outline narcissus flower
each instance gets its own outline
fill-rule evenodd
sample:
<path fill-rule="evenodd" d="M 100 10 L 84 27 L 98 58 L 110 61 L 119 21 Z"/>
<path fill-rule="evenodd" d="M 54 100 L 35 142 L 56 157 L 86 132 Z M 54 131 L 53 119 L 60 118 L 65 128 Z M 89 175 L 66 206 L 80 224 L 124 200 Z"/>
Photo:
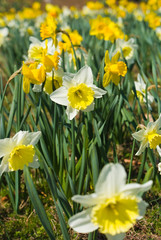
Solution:
<path fill-rule="evenodd" d="M 33 62 L 35 63 L 28 64 L 24 62 L 22 67 L 23 81 L 23 89 L 25 93 L 29 93 L 30 87 L 30 83 L 36 84 L 40 84 L 45 81 L 45 67 L 43 65 L 39 66 L 38 67 L 38 63 Z"/>
<path fill-rule="evenodd" d="M 0 46 L 2 46 L 3 45 L 5 41 L 7 36 L 8 36 L 9 32 L 8 28 L 5 27 L 5 28 L 0 29 Z"/>
<path fill-rule="evenodd" d="M 146 102 L 146 85 L 143 80 L 140 74 L 138 74 L 137 77 L 137 81 L 134 82 L 136 90 L 137 95 L 140 100 L 140 102 Z M 148 107 L 151 111 L 151 104 L 154 100 L 154 97 L 147 91 Z"/>
<path fill-rule="evenodd" d="M 100 98 L 107 92 L 97 87 L 93 84 L 93 75 L 90 67 L 89 66 L 85 66 L 82 68 L 71 78 L 69 76 L 63 77 L 63 81 L 62 86 L 53 92 L 50 96 L 51 100 L 61 105 L 67 106 L 67 108 L 66 112 L 70 120 L 74 118 L 80 110 L 85 112 L 92 111 L 94 108 L 94 98 Z"/>
<path fill-rule="evenodd" d="M 103 18 L 102 16 L 98 15 L 96 19 L 91 19 L 89 22 L 91 27 L 90 34 L 90 35 L 94 35 L 99 39 L 103 39 L 107 41 L 109 40 L 110 41 L 114 42 L 115 39 L 119 38 L 123 39 L 125 36 L 121 29 L 120 28 L 117 23 L 113 22 L 110 18 L 107 17 Z"/>
<path fill-rule="evenodd" d="M 161 130 L 159 130 L 161 127 L 161 114 L 158 119 L 154 122 L 149 122 L 146 128 L 132 134 L 133 138 L 137 139 L 136 140 L 141 142 L 141 143 L 140 147 L 138 151 L 135 155 L 139 155 L 146 149 L 144 148 L 150 147 L 151 149 L 155 149 L 157 148 L 159 154 L 161 153 L 161 149 L 159 148 L 159 144 L 161 144 Z"/>
<path fill-rule="evenodd" d="M 108 50 L 107 50 L 105 54 L 105 69 L 104 67 L 105 73 L 103 79 L 103 86 L 106 87 L 110 82 L 111 81 L 116 85 L 118 85 L 120 81 L 120 76 L 125 76 L 127 72 L 127 68 L 126 64 L 122 61 L 118 61 L 120 55 L 119 52 L 114 55 L 110 61 Z"/>
<path fill-rule="evenodd" d="M 88 233 L 99 229 L 99 231 L 107 236 L 108 240 L 120 240 L 124 239 L 126 231 L 127 231 L 135 224 L 137 220 L 142 218 L 144 216 L 146 208 L 148 204 L 141 198 L 142 193 L 150 189 L 153 181 L 149 181 L 143 185 L 136 183 L 126 184 L 126 172 L 121 164 L 110 164 L 105 165 L 100 174 L 95 188 L 95 192 L 91 194 L 82 196 L 80 195 L 76 195 L 72 197 L 72 200 L 78 203 L 87 208 L 81 212 L 76 214 L 69 219 L 69 224 L 71 228 L 78 232 L 83 233 Z"/>
<path fill-rule="evenodd" d="M 113 57 L 118 51 L 120 55 L 120 58 L 123 53 L 123 57 L 128 61 L 134 59 L 134 54 L 138 46 L 137 45 L 135 42 L 135 39 L 133 38 L 131 38 L 127 41 L 126 41 L 122 39 L 117 39 L 116 42 L 116 48 L 114 52 L 113 53 Z"/>
<path fill-rule="evenodd" d="M 45 23 L 42 23 L 40 29 L 40 35 L 42 39 L 43 40 L 47 38 L 52 38 L 55 44 L 56 42 L 56 35 L 57 23 L 55 19 L 56 18 L 54 18 L 50 15 L 48 15 L 46 19 Z"/>
<path fill-rule="evenodd" d="M 56 70 L 58 69 L 58 64 L 60 63 L 59 59 L 60 60 L 59 54 L 54 45 L 53 44 L 53 40 L 51 39 L 46 39 L 45 41 L 41 42 L 37 39 L 33 37 L 32 37 L 29 39 L 33 42 L 30 45 L 28 52 L 28 58 L 31 59 L 32 59 L 41 64 L 45 67 L 45 71 L 47 72 L 51 72 L 53 68 Z"/>
<path fill-rule="evenodd" d="M 34 145 L 38 142 L 41 136 L 41 132 L 40 131 L 36 132 L 20 131 L 12 138 L 10 138 L 0 139 L 0 158 L 3 157 L 0 167 L 0 176 L 5 172 L 20 170 L 23 170 L 24 166 L 25 165 L 34 168 L 38 168 L 39 166 L 38 158 L 35 153 Z"/>

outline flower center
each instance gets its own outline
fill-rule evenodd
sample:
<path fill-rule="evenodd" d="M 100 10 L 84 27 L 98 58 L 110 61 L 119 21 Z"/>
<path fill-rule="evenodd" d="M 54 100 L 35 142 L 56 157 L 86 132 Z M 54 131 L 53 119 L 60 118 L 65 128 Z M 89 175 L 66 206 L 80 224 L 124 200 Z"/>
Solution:
<path fill-rule="evenodd" d="M 42 60 L 41 59 L 43 56 L 45 52 L 46 55 L 46 50 L 44 49 L 42 48 L 44 47 L 38 46 L 33 46 L 30 50 L 29 48 L 29 53 L 28 54 L 30 59 Z"/>
<path fill-rule="evenodd" d="M 129 56 L 132 50 L 130 47 L 124 47 L 122 50 L 123 54 L 125 58 Z"/>
<path fill-rule="evenodd" d="M 10 154 L 10 157 L 8 161 L 9 163 L 9 169 L 13 171 L 19 170 L 19 169 L 23 170 L 24 166 L 25 165 L 29 166 L 27 165 L 32 162 L 33 162 L 33 158 L 35 154 L 35 151 L 33 145 L 27 145 L 29 146 L 21 145 L 16 147 L 15 147 Z"/>
<path fill-rule="evenodd" d="M 70 103 L 71 107 L 80 110 L 84 110 L 93 102 L 94 98 L 94 91 L 89 87 L 87 87 L 87 85 L 83 83 L 82 83 L 77 86 L 76 86 L 69 88 L 68 93 L 68 99 Z"/>
<path fill-rule="evenodd" d="M 149 132 L 146 137 L 148 139 L 149 143 L 151 149 L 155 149 L 157 146 L 157 145 L 161 144 L 161 135 L 160 135 L 156 133 L 154 132 L 156 131 L 151 131 L 153 132 Z"/>
<path fill-rule="evenodd" d="M 139 216 L 138 203 L 138 199 L 134 196 L 127 196 L 119 195 L 106 200 L 105 203 L 99 204 L 92 208 L 91 220 L 93 224 L 99 226 L 100 232 L 106 234 L 115 235 L 120 233 L 125 232 L 131 228 L 136 221 L 137 217 Z"/>

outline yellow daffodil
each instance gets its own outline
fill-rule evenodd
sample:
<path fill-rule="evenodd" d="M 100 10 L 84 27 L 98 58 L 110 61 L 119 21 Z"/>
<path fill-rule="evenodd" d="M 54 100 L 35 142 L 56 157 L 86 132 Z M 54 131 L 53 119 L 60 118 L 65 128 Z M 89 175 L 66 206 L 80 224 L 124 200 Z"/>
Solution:
<path fill-rule="evenodd" d="M 149 25 L 150 28 L 155 29 L 156 29 L 156 28 L 161 26 L 161 17 L 158 15 L 153 11 L 152 12 L 148 12 L 145 17 L 145 21 L 147 21 Z"/>
<path fill-rule="evenodd" d="M 42 39 L 43 40 L 47 38 L 52 38 L 54 43 L 56 43 L 56 35 L 57 23 L 55 19 L 56 18 L 51 17 L 53 16 L 48 15 L 44 24 L 43 22 L 40 28 L 40 35 Z"/>
<path fill-rule="evenodd" d="M 21 169 L 19 170 L 23 170 L 24 166 L 25 165 L 30 167 L 37 168 L 39 167 L 38 159 L 35 153 L 34 145 L 38 142 L 41 136 L 41 132 L 40 131 L 36 132 L 32 132 L 30 133 L 27 131 L 20 131 L 12 138 L 10 138 L 0 139 L 0 158 L 3 157 L 0 167 L 0 176 L 1 176 L 3 172 L 15 171 Z"/>
<path fill-rule="evenodd" d="M 103 18 L 102 16 L 98 15 L 99 16 L 95 19 L 91 19 L 89 23 L 90 23 L 91 28 L 90 33 L 90 35 L 94 35 L 99 39 L 109 40 L 113 42 L 114 42 L 114 40 L 118 38 L 122 39 L 124 38 L 124 34 L 117 24 L 114 22 L 109 18 Z"/>
<path fill-rule="evenodd" d="M 136 155 L 140 155 L 145 149 L 145 148 L 150 147 L 152 149 L 157 149 L 157 150 L 160 156 L 161 154 L 161 149 L 159 148 L 159 144 L 161 144 L 161 130 L 159 130 L 161 127 L 161 115 L 160 115 L 158 120 L 157 120 L 154 122 L 149 122 L 146 128 L 132 134 L 133 138 L 137 139 L 136 140 L 141 142 L 140 148 L 136 154 Z"/>
<path fill-rule="evenodd" d="M 54 54 L 55 55 L 44 55 L 42 58 L 42 62 L 41 62 L 45 68 L 46 72 L 51 72 L 54 67 L 56 71 L 58 68 L 59 58 L 60 60 L 59 55 L 59 54 L 56 50 Z"/>
<path fill-rule="evenodd" d="M 127 231 L 135 224 L 137 220 L 142 218 L 144 215 L 148 204 L 142 200 L 141 195 L 146 191 L 150 189 L 153 181 L 149 181 L 146 183 L 141 185 L 136 183 L 126 184 L 126 172 L 121 164 L 112 164 L 112 163 L 104 166 L 100 174 L 97 182 L 95 188 L 95 192 L 91 194 L 82 196 L 80 195 L 76 195 L 72 197 L 72 200 L 80 204 L 86 208 L 86 209 L 81 212 L 76 214 L 69 219 L 69 226 L 77 232 L 82 233 L 89 233 L 95 231 L 97 228 L 101 233 L 105 234 L 108 240 L 123 240 Z"/>
<path fill-rule="evenodd" d="M 67 32 L 69 35 L 69 37 L 65 34 L 62 34 L 62 38 L 63 42 L 59 42 L 59 46 L 61 50 L 62 52 L 62 50 L 66 51 L 70 53 L 73 53 L 73 51 L 71 43 L 71 41 L 74 46 L 79 46 L 81 43 L 83 39 L 81 35 L 79 34 L 77 30 L 71 31 L 72 30 L 67 30 Z M 70 39 L 68 38 L 70 37 Z"/>
<path fill-rule="evenodd" d="M 64 72 L 62 68 L 60 67 L 59 66 L 58 70 L 55 70 L 51 72 L 47 73 L 46 74 L 46 78 L 44 86 L 43 91 L 48 94 L 51 94 L 54 90 L 59 88 L 62 87 L 63 77 L 68 78 L 70 79 L 74 77 L 75 74 L 68 73 Z M 35 92 L 41 92 L 42 90 L 42 84 L 37 85 L 35 84 L 32 90 Z"/>
<path fill-rule="evenodd" d="M 38 65 L 37 63 L 33 63 L 29 64 L 29 65 L 24 62 L 22 67 L 23 81 L 23 89 L 25 93 L 29 93 L 30 87 L 30 83 L 35 84 L 40 84 L 45 81 L 45 69 L 43 65 L 39 66 L 39 68 L 38 69 Z"/>
<path fill-rule="evenodd" d="M 66 112 L 70 120 L 74 118 L 78 113 L 80 110 L 85 112 L 92 111 L 94 108 L 94 98 L 100 98 L 107 92 L 97 87 L 93 84 L 93 75 L 90 67 L 86 66 L 85 66 L 79 70 L 73 77 L 68 76 L 64 76 L 63 79 L 62 87 L 59 88 L 53 92 L 50 96 L 51 100 L 61 105 L 67 106 L 67 108 Z"/>
<path fill-rule="evenodd" d="M 120 53 L 116 53 L 112 58 L 110 62 L 110 60 L 108 50 L 107 50 L 105 54 L 105 73 L 103 79 L 103 86 L 106 87 L 110 82 L 111 81 L 116 85 L 118 85 L 120 81 L 120 76 L 125 76 L 127 72 L 127 68 L 126 64 L 122 61 L 118 61 Z"/>
<path fill-rule="evenodd" d="M 45 5 L 45 8 L 48 13 L 48 15 L 53 16 L 51 17 L 57 18 L 61 12 L 61 10 L 58 6 L 48 3 Z"/>
<path fill-rule="evenodd" d="M 99 10 L 103 8 L 104 6 L 101 2 L 95 1 L 97 2 L 90 1 L 86 3 L 87 7 L 92 10 Z"/>

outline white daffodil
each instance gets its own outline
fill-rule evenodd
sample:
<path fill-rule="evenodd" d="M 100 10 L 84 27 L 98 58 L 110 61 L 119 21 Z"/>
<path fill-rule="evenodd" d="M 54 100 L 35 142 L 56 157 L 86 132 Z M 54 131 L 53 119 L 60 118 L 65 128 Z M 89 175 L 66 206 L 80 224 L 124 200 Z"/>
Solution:
<path fill-rule="evenodd" d="M 1 162 L 0 169 L 0 176 L 5 172 L 20 170 L 23 170 L 24 166 L 25 165 L 34 168 L 38 168 L 39 164 L 37 156 L 35 155 L 35 151 L 34 146 L 39 140 L 41 136 L 41 132 L 40 131 L 36 132 L 20 131 L 12 138 L 10 138 L 0 139 L 0 158 L 4 157 L 3 158 Z"/>
<path fill-rule="evenodd" d="M 158 119 L 154 122 L 149 122 L 146 128 L 132 134 L 133 138 L 137 139 L 136 140 L 141 142 L 141 143 L 140 147 L 138 151 L 135 155 L 139 155 L 146 149 L 144 148 L 150 147 L 152 149 L 157 149 L 157 150 L 160 156 L 161 154 L 161 150 L 159 146 L 160 143 L 161 145 L 161 130 L 159 130 L 161 127 L 161 114 Z"/>
<path fill-rule="evenodd" d="M 137 95 L 140 101 L 141 102 L 145 102 L 146 104 L 146 85 L 143 80 L 140 74 L 138 74 L 137 77 L 137 81 L 134 82 L 136 90 Z M 151 109 L 151 104 L 154 100 L 154 97 L 147 91 L 148 107 L 150 111 Z"/>
<path fill-rule="evenodd" d="M 46 55 L 48 54 L 53 55 L 56 49 L 53 43 L 53 40 L 51 39 L 46 40 L 42 41 L 42 42 L 38 40 L 38 39 L 34 37 L 30 37 L 29 39 L 31 42 L 30 46 L 29 47 L 28 54 L 28 58 L 31 59 L 37 60 L 40 61 L 44 53 Z"/>
<path fill-rule="evenodd" d="M 124 57 L 127 61 L 129 63 L 133 62 L 133 60 L 135 56 L 135 51 L 137 50 L 138 46 L 135 42 L 135 39 L 133 38 L 131 38 L 127 41 L 126 41 L 122 39 L 117 39 L 116 42 L 116 48 L 112 55 L 113 56 L 118 52 L 120 53 L 120 57 L 122 55 L 121 52 L 122 52 Z"/>
<path fill-rule="evenodd" d="M 142 200 L 141 196 L 143 192 L 148 191 L 152 185 L 152 181 L 148 181 L 147 183 L 141 185 L 137 183 L 126 184 L 126 172 L 121 164 L 109 164 L 105 165 L 100 174 L 95 188 L 95 192 L 91 194 L 82 196 L 80 195 L 76 195 L 72 197 L 72 200 L 87 208 L 81 212 L 76 214 L 69 219 L 69 224 L 76 232 L 85 233 L 89 233 L 98 229 L 101 233 L 105 234 L 108 240 L 121 240 L 125 237 L 125 233 L 135 224 L 137 220 L 141 219 L 144 215 L 148 204 Z"/>
<path fill-rule="evenodd" d="M 1 29 L 0 30 L 0 46 L 2 46 L 4 44 L 5 40 L 9 33 L 8 27 L 7 29 L 6 27 Z"/>
<path fill-rule="evenodd" d="M 51 100 L 61 105 L 67 106 L 67 108 L 66 112 L 68 116 L 69 119 L 71 120 L 77 115 L 80 110 L 85 112 L 92 111 L 94 108 L 94 98 L 101 98 L 106 92 L 93 84 L 93 75 L 90 67 L 89 66 L 85 66 L 79 70 L 72 78 L 69 76 L 64 76 L 63 79 L 62 87 L 59 88 L 53 92 L 50 96 Z"/>

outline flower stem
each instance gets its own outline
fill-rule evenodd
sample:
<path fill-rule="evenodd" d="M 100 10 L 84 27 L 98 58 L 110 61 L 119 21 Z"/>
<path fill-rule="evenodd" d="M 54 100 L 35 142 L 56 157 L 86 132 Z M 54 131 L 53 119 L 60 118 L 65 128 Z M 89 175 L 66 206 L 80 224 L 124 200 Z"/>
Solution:
<path fill-rule="evenodd" d="M 135 144 L 136 140 L 134 138 L 132 149 L 130 163 L 129 170 L 128 179 L 128 183 L 130 183 L 131 174 L 132 170 L 132 163 L 134 152 Z"/>
<path fill-rule="evenodd" d="M 143 157 L 140 168 L 139 169 L 138 177 L 137 178 L 137 182 L 139 183 L 141 179 L 144 169 L 145 164 L 147 157 L 147 147 L 144 152 Z"/>

